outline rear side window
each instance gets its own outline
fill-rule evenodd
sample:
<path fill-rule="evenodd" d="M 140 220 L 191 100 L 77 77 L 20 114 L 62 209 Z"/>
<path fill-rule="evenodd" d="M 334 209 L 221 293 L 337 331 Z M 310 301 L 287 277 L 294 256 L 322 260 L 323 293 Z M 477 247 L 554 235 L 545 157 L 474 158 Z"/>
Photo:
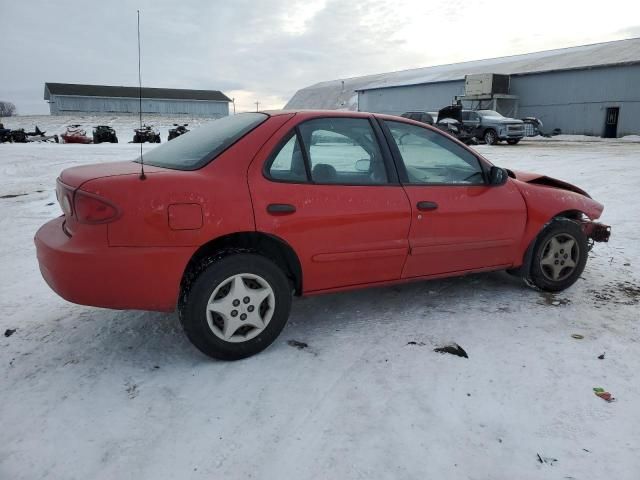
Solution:
<path fill-rule="evenodd" d="M 383 157 L 373 130 L 368 119 L 360 118 L 322 118 L 305 122 L 299 126 L 301 137 L 305 145 L 308 158 L 312 181 L 321 184 L 368 185 L 383 184 L 388 182 L 386 170 Z"/>
<path fill-rule="evenodd" d="M 269 174 L 271 178 L 282 181 L 287 181 L 299 183 L 307 181 L 307 177 L 304 157 L 298 141 L 298 137 L 294 132 L 284 144 L 273 160 L 269 168 Z"/>
<path fill-rule="evenodd" d="M 180 170 L 194 170 L 202 167 L 210 162 L 245 135 L 254 129 L 268 118 L 268 115 L 260 113 L 245 113 L 221 118 L 180 136 L 144 154 L 144 163 L 159 167 Z"/>

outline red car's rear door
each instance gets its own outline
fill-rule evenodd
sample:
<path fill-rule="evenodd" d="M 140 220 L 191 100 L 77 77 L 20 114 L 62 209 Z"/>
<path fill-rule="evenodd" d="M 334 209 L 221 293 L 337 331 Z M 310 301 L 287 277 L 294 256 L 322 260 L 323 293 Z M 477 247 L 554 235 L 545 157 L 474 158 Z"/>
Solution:
<path fill-rule="evenodd" d="M 507 266 L 515 262 L 519 253 L 519 246 L 526 224 L 526 206 L 518 189 L 510 181 L 500 186 L 487 186 L 480 161 L 472 152 L 435 130 L 402 122 L 384 121 L 385 130 L 398 164 L 398 170 L 411 204 L 412 216 L 409 239 L 410 252 L 402 274 L 404 278 Z"/>
<path fill-rule="evenodd" d="M 305 293 L 362 284 L 399 279 L 408 251 L 408 237 L 411 213 L 407 197 L 397 179 L 388 148 L 377 123 L 370 117 L 361 115 L 352 117 L 341 116 L 329 118 L 307 113 L 297 115 L 260 150 L 249 169 L 249 182 L 257 230 L 273 235 L 285 241 L 296 251 L 303 268 L 303 288 Z"/>

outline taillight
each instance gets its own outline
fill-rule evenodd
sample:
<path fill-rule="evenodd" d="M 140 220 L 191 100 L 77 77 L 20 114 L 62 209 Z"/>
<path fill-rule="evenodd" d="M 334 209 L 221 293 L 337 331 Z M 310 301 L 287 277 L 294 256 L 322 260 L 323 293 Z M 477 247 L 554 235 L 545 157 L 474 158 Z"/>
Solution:
<path fill-rule="evenodd" d="M 101 197 L 78 189 L 75 193 L 74 198 L 73 210 L 77 221 L 81 223 L 96 224 L 101 224 L 110 222 L 116 219 L 120 213 L 117 207 Z"/>
<path fill-rule="evenodd" d="M 73 215 L 73 197 L 74 189 L 61 182 L 58 178 L 56 186 L 56 196 L 64 214 L 69 217 Z"/>
<path fill-rule="evenodd" d="M 107 200 L 95 194 L 83 191 L 65 184 L 59 179 L 57 180 L 56 195 L 59 203 L 65 215 L 74 218 L 78 223 L 95 224 L 99 224 L 108 223 L 117 219 L 120 215 L 120 210 L 114 205 Z"/>

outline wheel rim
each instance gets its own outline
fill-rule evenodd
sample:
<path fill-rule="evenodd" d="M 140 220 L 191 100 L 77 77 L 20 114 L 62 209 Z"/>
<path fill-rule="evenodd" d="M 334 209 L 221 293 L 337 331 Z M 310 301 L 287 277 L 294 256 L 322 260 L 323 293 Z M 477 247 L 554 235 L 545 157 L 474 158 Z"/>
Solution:
<path fill-rule="evenodd" d="M 258 275 L 247 273 L 241 273 L 228 278 L 217 286 L 208 300 L 206 308 L 207 321 L 210 329 L 216 336 L 224 341 L 238 343 L 250 340 L 260 334 L 268 325 L 273 315 L 275 306 L 275 296 L 273 290 L 267 281 Z"/>
<path fill-rule="evenodd" d="M 540 262 L 541 269 L 545 277 L 550 280 L 556 282 L 564 280 L 570 276 L 575 270 L 579 260 L 580 251 L 579 246 L 576 240 L 572 235 L 565 233 L 561 233 L 550 238 L 544 245 Z"/>
<path fill-rule="evenodd" d="M 493 144 L 495 140 L 495 136 L 493 132 L 490 131 L 485 134 L 485 143 L 489 144 Z"/>

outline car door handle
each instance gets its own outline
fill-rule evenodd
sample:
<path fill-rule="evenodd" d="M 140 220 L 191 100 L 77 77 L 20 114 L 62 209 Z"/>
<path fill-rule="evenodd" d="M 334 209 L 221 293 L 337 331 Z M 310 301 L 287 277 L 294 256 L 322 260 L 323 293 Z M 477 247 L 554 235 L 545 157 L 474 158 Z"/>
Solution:
<path fill-rule="evenodd" d="M 421 211 L 425 211 L 434 210 L 438 208 L 438 204 L 436 202 L 426 201 L 419 201 L 417 204 L 417 209 Z"/>
<path fill-rule="evenodd" d="M 267 207 L 267 213 L 274 215 L 283 215 L 295 213 L 296 209 L 294 205 L 288 204 L 269 204 Z"/>

